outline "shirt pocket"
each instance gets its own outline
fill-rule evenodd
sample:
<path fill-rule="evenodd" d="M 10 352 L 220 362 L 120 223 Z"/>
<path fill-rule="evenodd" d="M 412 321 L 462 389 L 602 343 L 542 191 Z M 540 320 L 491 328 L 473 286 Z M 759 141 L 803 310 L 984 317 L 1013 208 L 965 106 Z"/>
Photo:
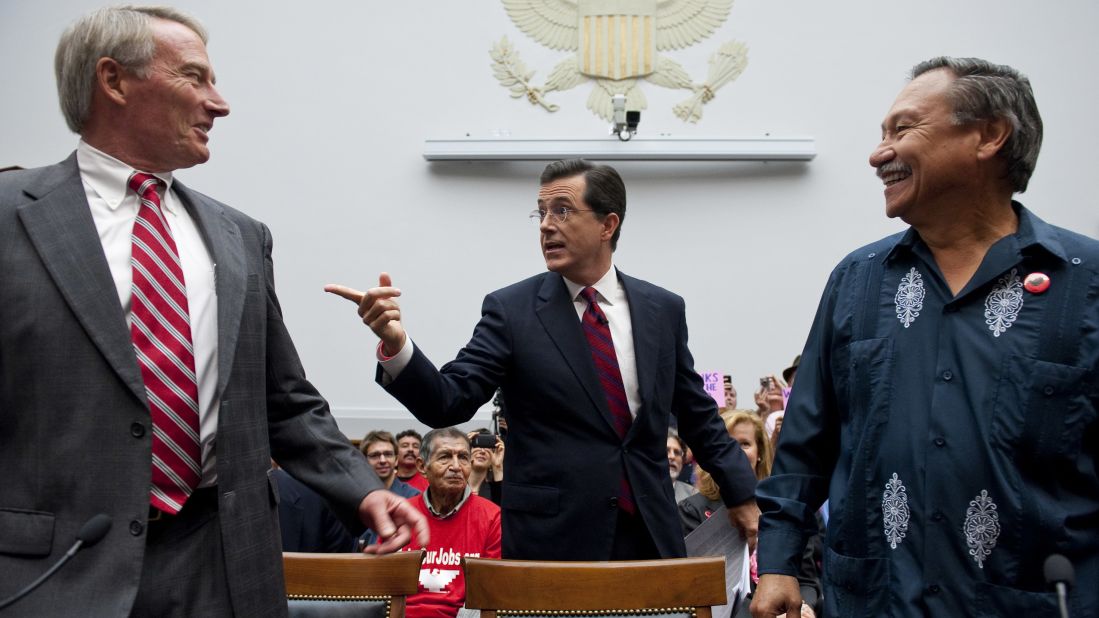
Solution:
<path fill-rule="evenodd" d="M 993 445 L 1013 455 L 1025 455 L 1041 460 L 1064 458 L 1074 460 L 1080 452 L 1082 438 L 1086 428 L 1096 420 L 1096 412 L 1093 397 L 1094 386 L 1090 372 L 1083 368 L 1018 356 L 1009 356 L 1004 360 L 992 410 L 991 435 Z"/>
<path fill-rule="evenodd" d="M 997 618 L 1003 616 L 1058 616 L 1058 605 L 1056 593 L 1050 592 L 1034 592 L 994 585 L 986 582 L 977 582 L 976 587 L 977 596 L 974 608 L 976 618 Z"/>
<path fill-rule="evenodd" d="M 836 358 L 843 367 L 834 367 L 835 373 L 841 377 L 837 387 L 837 394 L 841 397 L 840 406 L 842 418 L 842 444 L 849 450 L 853 451 L 864 446 L 860 444 L 870 428 L 887 420 L 891 403 L 892 389 L 893 340 L 886 338 L 877 338 L 851 342 Z"/>
<path fill-rule="evenodd" d="M 890 564 L 887 558 L 855 558 L 840 554 L 826 547 L 824 549 L 822 574 L 826 584 L 824 593 L 825 615 L 830 616 L 877 618 L 885 616 L 889 601 Z"/>

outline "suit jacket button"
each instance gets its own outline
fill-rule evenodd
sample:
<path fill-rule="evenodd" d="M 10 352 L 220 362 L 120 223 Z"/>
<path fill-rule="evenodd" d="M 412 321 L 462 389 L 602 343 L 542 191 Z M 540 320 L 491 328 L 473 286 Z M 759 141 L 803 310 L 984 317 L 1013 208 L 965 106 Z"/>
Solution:
<path fill-rule="evenodd" d="M 135 438 L 140 438 L 144 436 L 146 431 L 145 427 L 139 422 L 135 422 L 130 426 L 130 431 L 131 435 Z"/>
<path fill-rule="evenodd" d="M 618 505 L 618 498 L 616 497 L 611 497 L 609 501 L 609 505 L 611 509 L 616 509 Z"/>
<path fill-rule="evenodd" d="M 143 524 L 140 521 L 135 520 L 131 521 L 129 526 L 130 532 L 133 536 L 140 536 L 144 530 Z"/>

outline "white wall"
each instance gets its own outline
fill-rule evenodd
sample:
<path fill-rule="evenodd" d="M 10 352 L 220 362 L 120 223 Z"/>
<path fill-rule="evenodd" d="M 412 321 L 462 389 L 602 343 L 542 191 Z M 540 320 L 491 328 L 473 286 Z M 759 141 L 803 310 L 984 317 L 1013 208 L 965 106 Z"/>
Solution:
<path fill-rule="evenodd" d="M 373 382 L 373 335 L 359 322 L 351 304 L 321 292 L 328 281 L 367 287 L 386 269 L 404 290 L 405 323 L 418 344 L 439 363 L 449 360 L 470 335 L 485 293 L 543 269 L 534 228 L 528 221 L 542 164 L 427 164 L 421 157 L 423 139 L 507 131 L 516 136 L 602 136 L 606 125 L 584 109 L 590 85 L 549 96 L 562 107 L 555 115 L 508 96 L 491 75 L 488 50 L 501 36 L 508 35 L 540 83 L 565 53 L 548 50 L 519 32 L 496 0 L 379 2 L 223 2 L 187 0 L 176 4 L 203 20 L 212 34 L 209 50 L 232 113 L 212 131 L 212 162 L 178 174 L 185 182 L 265 221 L 274 231 L 276 268 L 282 305 L 308 371 L 351 436 L 376 426 L 398 429 L 416 423 Z M 687 93 L 643 84 L 650 103 L 639 127 L 643 135 L 813 136 L 820 154 L 809 164 L 628 163 L 618 165 L 630 193 L 629 208 L 616 261 L 622 270 L 676 290 L 686 298 L 697 367 L 731 373 L 747 407 L 758 376 L 785 367 L 804 342 L 820 291 L 833 264 L 853 248 L 902 228 L 882 215 L 881 187 L 865 160 L 879 137 L 879 123 L 914 63 L 935 55 L 975 55 L 1015 66 L 1030 75 L 1045 122 L 1046 138 L 1038 170 L 1022 200 L 1049 221 L 1096 237 L 1099 219 L 1087 181 L 1092 177 L 1099 126 L 1092 118 L 1099 93 L 1099 2 L 1074 0 L 1038 4 L 1013 0 L 893 2 L 792 0 L 738 0 L 724 26 L 703 44 L 670 55 L 701 81 L 709 54 L 724 40 L 739 39 L 751 48 L 748 70 L 707 105 L 700 125 L 685 125 L 670 111 Z M 81 0 L 0 1 L 0 58 L 6 59 L 0 108 L 0 165 L 41 166 L 64 158 L 74 145 L 57 108 L 51 61 L 57 38 L 67 23 L 99 3 Z"/>

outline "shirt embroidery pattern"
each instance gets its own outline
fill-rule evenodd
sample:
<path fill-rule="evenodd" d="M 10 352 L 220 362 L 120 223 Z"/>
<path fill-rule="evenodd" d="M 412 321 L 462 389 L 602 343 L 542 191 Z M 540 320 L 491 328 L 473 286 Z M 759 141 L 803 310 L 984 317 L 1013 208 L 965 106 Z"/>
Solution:
<path fill-rule="evenodd" d="M 906 535 L 910 516 L 906 488 L 894 472 L 892 477 L 885 485 L 882 501 L 882 508 L 884 533 L 892 549 L 896 549 Z"/>
<path fill-rule="evenodd" d="M 990 292 L 985 302 L 985 320 L 994 337 L 998 337 L 1009 329 L 1016 320 L 1023 305 L 1023 286 L 1018 275 L 1018 270 L 1013 268 L 1010 272 L 1001 277 Z"/>
<path fill-rule="evenodd" d="M 925 297 L 925 290 L 922 277 L 916 268 L 912 267 L 908 273 L 901 279 L 895 297 L 896 315 L 905 328 L 909 327 L 919 315 L 923 307 L 923 301 Z"/>
<path fill-rule="evenodd" d="M 996 505 L 988 495 L 987 490 L 981 490 L 980 494 L 970 501 L 963 527 L 964 532 L 970 555 L 974 558 L 979 568 L 983 568 L 983 564 L 995 546 L 1001 530 Z"/>

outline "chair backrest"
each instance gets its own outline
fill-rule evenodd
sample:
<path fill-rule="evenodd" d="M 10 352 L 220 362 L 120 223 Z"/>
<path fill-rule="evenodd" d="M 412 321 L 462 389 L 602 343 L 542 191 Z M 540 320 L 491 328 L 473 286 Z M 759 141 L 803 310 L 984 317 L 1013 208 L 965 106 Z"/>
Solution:
<path fill-rule="evenodd" d="M 600 562 L 550 562 L 464 558 L 463 565 L 466 582 L 466 608 L 481 610 L 482 618 L 496 618 L 498 614 L 547 615 L 605 615 L 609 612 L 619 615 L 669 615 L 711 618 L 711 606 L 725 604 L 724 557 L 703 557 L 646 561 Z"/>
<path fill-rule="evenodd" d="M 376 556 L 354 553 L 338 554 L 283 552 L 283 563 L 290 617 L 300 618 L 316 616 L 367 616 L 373 618 L 404 618 L 405 597 L 417 592 L 420 566 L 424 557 L 424 550 Z"/>

